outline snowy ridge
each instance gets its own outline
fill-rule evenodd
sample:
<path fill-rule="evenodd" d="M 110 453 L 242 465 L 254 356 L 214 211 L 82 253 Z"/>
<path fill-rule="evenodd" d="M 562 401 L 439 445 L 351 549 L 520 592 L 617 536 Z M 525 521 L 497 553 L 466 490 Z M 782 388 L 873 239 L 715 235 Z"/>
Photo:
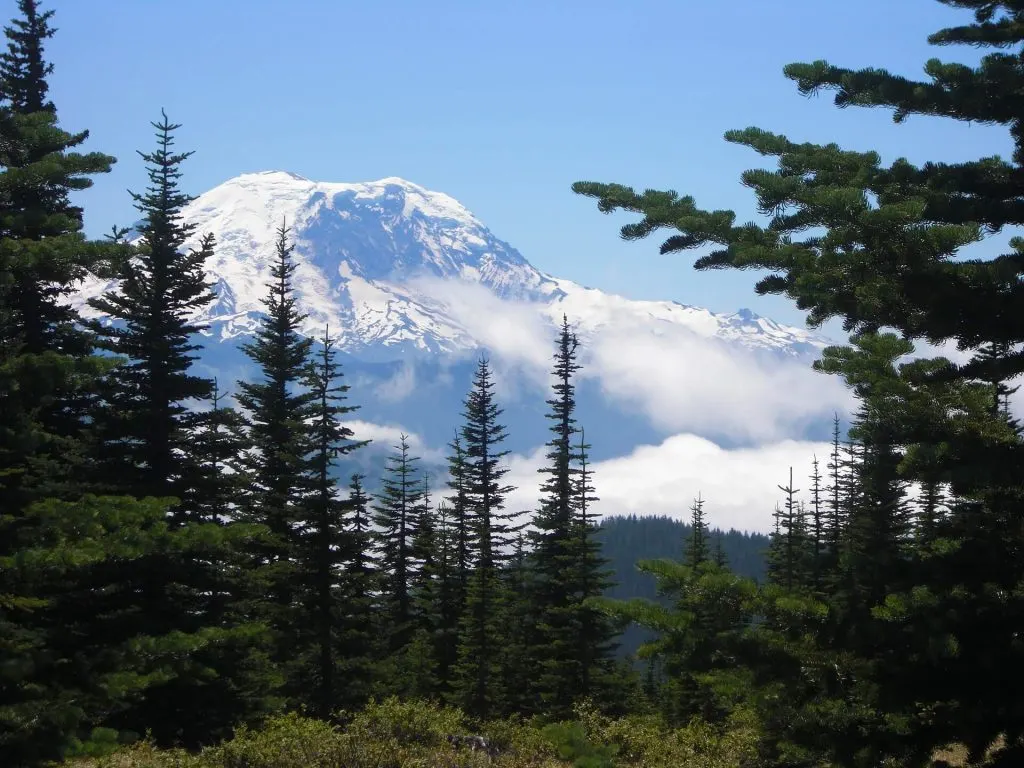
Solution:
<path fill-rule="evenodd" d="M 554 325 L 566 314 L 584 337 L 610 327 L 626 327 L 658 334 L 670 327 L 750 349 L 797 356 L 823 348 L 829 341 L 801 329 L 781 325 L 744 309 L 727 316 L 670 301 L 634 301 L 549 276 L 534 268 L 518 251 L 492 234 L 472 213 L 451 197 L 394 177 L 363 183 L 320 183 L 283 171 L 240 175 L 197 197 L 183 212 L 185 220 L 197 226 L 190 248 L 207 232 L 216 235 L 215 255 L 207 264 L 208 277 L 215 285 L 217 301 L 197 318 L 210 324 L 209 334 L 223 341 L 250 334 L 258 321 L 274 257 L 277 228 L 286 222 L 296 264 L 294 283 L 301 310 L 308 314 L 304 332 L 317 335 L 328 324 L 343 350 L 368 359 L 393 359 L 405 352 L 458 355 L 477 348 L 472 332 L 456 318 L 442 292 L 430 291 L 430 284 L 459 282 L 480 285 L 496 297 L 529 304 Z M 89 277 L 73 300 L 85 316 L 97 316 L 85 303 L 114 285 Z"/>

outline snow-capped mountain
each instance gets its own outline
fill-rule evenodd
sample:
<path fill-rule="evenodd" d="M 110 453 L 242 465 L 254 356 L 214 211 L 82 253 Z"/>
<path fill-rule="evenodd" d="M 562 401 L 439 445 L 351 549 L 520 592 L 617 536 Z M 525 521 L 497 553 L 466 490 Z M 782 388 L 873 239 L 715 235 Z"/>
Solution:
<path fill-rule="evenodd" d="M 344 351 L 361 360 L 392 361 L 408 355 L 459 356 L 480 346 L 480 341 L 439 287 L 454 282 L 476 284 L 494 296 L 532 307 L 554 325 L 566 314 L 584 338 L 624 324 L 658 334 L 672 328 L 754 350 L 798 356 L 819 350 L 827 341 L 801 329 L 781 325 L 746 310 L 724 315 L 670 301 L 634 301 L 543 274 L 453 198 L 395 177 L 367 183 L 319 183 L 284 171 L 240 175 L 199 196 L 184 209 L 184 220 L 197 226 L 191 247 L 207 232 L 216 235 L 216 254 L 206 267 L 218 299 L 200 318 L 210 323 L 210 335 L 224 342 L 249 335 L 259 319 L 274 254 L 277 228 L 287 224 L 297 266 L 295 287 L 301 309 L 308 314 L 306 330 L 313 335 L 328 325 Z M 85 302 L 114 286 L 104 281 L 89 278 L 74 300 L 84 315 L 96 315 Z"/>

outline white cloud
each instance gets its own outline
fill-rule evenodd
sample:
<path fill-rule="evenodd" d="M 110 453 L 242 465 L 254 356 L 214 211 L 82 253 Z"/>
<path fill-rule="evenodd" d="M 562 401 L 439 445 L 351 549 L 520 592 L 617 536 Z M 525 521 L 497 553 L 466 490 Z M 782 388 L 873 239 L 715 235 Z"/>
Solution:
<path fill-rule="evenodd" d="M 416 390 L 416 373 L 412 362 L 405 361 L 395 375 L 380 384 L 376 384 L 374 389 L 376 397 L 385 402 L 399 402 L 410 396 Z"/>
<path fill-rule="evenodd" d="M 813 372 L 807 359 L 768 357 L 709 335 L 705 317 L 703 328 L 652 314 L 656 310 L 668 316 L 664 306 L 654 304 L 649 312 L 638 310 L 638 303 L 611 298 L 598 308 L 581 302 L 577 307 L 582 316 L 569 318 L 570 323 L 580 325 L 582 376 L 597 380 L 606 398 L 634 408 L 666 435 L 685 432 L 726 437 L 746 445 L 781 440 L 799 433 L 806 424 L 829 420 L 834 411 L 849 412 L 852 397 L 839 378 Z M 535 305 L 499 299 L 482 287 L 457 281 L 420 281 L 419 288 L 444 303 L 449 314 L 491 353 L 501 397 L 515 396 L 514 380 L 523 379 L 531 389 L 530 398 L 548 388 L 555 332 L 553 321 L 562 319 L 559 304 L 544 311 Z"/>
<path fill-rule="evenodd" d="M 398 445 L 402 434 L 406 435 L 411 454 L 429 463 L 441 463 L 446 459 L 443 451 L 427 446 L 422 437 L 415 433 L 411 433 L 396 425 L 384 425 L 358 420 L 346 420 L 339 422 L 353 431 L 355 440 L 373 440 L 372 447 L 376 449 L 385 449 L 389 452 Z"/>
<path fill-rule="evenodd" d="M 593 510 L 601 516 L 624 515 L 667 515 L 684 521 L 689 519 L 689 507 L 699 492 L 706 501 L 705 508 L 709 525 L 714 528 L 767 532 L 771 529 L 774 504 L 782 498 L 777 486 L 788 481 L 789 468 L 793 467 L 795 487 L 806 492 L 813 457 L 817 455 L 823 476 L 831 446 L 827 443 L 788 440 L 756 448 L 726 450 L 710 441 L 691 434 L 679 434 L 668 438 L 658 445 L 640 445 L 628 455 L 595 463 L 593 483 L 599 500 Z M 544 447 L 525 455 L 509 456 L 506 481 L 517 488 L 506 501 L 508 511 L 532 510 L 536 508 L 542 476 L 535 471 L 544 464 Z"/>

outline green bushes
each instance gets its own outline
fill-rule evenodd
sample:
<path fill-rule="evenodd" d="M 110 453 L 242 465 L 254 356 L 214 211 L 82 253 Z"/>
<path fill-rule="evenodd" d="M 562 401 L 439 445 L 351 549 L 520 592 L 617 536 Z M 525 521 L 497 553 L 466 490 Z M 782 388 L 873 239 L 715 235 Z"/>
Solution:
<path fill-rule="evenodd" d="M 589 706 L 577 706 L 574 721 L 543 724 L 538 720 L 507 719 L 480 724 L 471 723 L 459 710 L 434 704 L 387 699 L 356 713 L 339 713 L 340 726 L 292 713 L 271 718 L 258 728 L 239 727 L 232 739 L 194 755 L 181 750 L 158 750 L 143 741 L 111 753 L 71 758 L 65 768 L 481 768 L 698 768 L 751 768 L 756 765 L 757 724 L 736 715 L 724 731 L 696 721 L 681 729 L 667 729 L 655 716 L 605 717 Z M 470 735 L 481 735 L 491 750 L 472 749 L 473 740 L 449 738 Z"/>

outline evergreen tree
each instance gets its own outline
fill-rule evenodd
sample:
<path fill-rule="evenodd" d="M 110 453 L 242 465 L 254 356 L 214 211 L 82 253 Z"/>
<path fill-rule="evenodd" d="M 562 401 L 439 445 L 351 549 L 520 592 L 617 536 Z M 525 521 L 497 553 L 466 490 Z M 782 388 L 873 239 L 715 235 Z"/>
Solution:
<path fill-rule="evenodd" d="M 245 470 L 244 455 L 247 444 L 244 419 L 239 412 L 225 404 L 226 394 L 222 392 L 215 379 L 207 410 L 190 413 L 189 424 L 191 447 L 189 457 L 195 468 L 189 473 L 193 484 L 185 489 L 183 503 L 189 518 L 199 522 L 225 522 L 238 512 L 239 503 L 251 481 Z"/>
<path fill-rule="evenodd" d="M 89 459 L 82 433 L 87 425 L 90 383 L 110 368 L 110 361 L 94 354 L 88 334 L 82 331 L 76 311 L 64 299 L 76 288 L 76 281 L 110 255 L 98 244 L 84 241 L 82 208 L 71 204 L 70 195 L 91 188 L 93 175 L 109 172 L 115 158 L 97 152 L 83 153 L 76 151 L 88 138 L 89 132 L 69 133 L 59 127 L 56 107 L 46 98 L 52 65 L 44 60 L 44 47 L 55 31 L 49 26 L 53 11 L 41 11 L 35 0 L 18 0 L 20 16 L 4 29 L 8 44 L 0 59 L 0 254 L 0 508 L 10 514 L 45 496 L 75 497 L 81 493 Z"/>
<path fill-rule="evenodd" d="M 542 496 L 540 507 L 533 517 L 531 537 L 533 541 L 531 593 L 532 611 L 537 623 L 536 658 L 537 669 L 533 685 L 546 712 L 554 717 L 570 717 L 575 699 L 581 695 L 583 672 L 579 653 L 580 633 L 580 549 L 574 512 L 577 505 L 573 437 L 576 431 L 574 374 L 582 367 L 576 362 L 578 341 L 571 331 L 567 317 L 563 316 L 563 322 L 554 357 L 552 396 L 548 401 L 551 438 L 547 445 L 547 465 L 537 470 L 547 476 L 541 488 Z"/>
<path fill-rule="evenodd" d="M 452 564 L 452 601 L 456 611 L 456 619 L 460 619 L 465 610 L 470 573 L 474 559 L 470 512 L 467 490 L 467 467 L 465 451 L 461 436 L 457 430 L 449 447 L 452 451 L 447 460 L 449 477 L 448 486 L 452 493 L 447 502 L 447 508 L 450 512 Z"/>
<path fill-rule="evenodd" d="M 245 412 L 251 446 L 245 465 L 253 481 L 245 502 L 244 519 L 264 525 L 268 533 L 257 542 L 251 553 L 259 591 L 252 599 L 251 612 L 271 627 L 275 635 L 275 662 L 294 665 L 301 646 L 300 606 L 304 531 L 309 522 L 308 500 L 312 491 L 311 474 L 314 470 L 310 457 L 315 447 L 312 423 L 316 418 L 315 395 L 307 389 L 313 340 L 300 335 L 299 328 L 305 316 L 298 311 L 291 280 L 295 269 L 286 225 L 277 229 L 276 256 L 264 304 L 266 312 L 252 340 L 241 349 L 258 366 L 259 378 L 251 382 L 239 381 L 237 400 Z M 302 699 L 308 690 L 293 670 L 288 695 Z"/>
<path fill-rule="evenodd" d="M 363 489 L 362 476 L 355 473 L 351 478 L 344 506 L 346 521 L 345 553 L 346 558 L 339 586 L 339 601 L 342 611 L 337 640 L 339 678 L 345 680 L 337 694 L 336 701 L 337 707 L 349 710 L 363 705 L 370 696 L 382 649 L 378 634 L 382 624 L 376 620 L 380 587 L 379 577 L 371 556 L 373 537 L 368 506 L 369 501 Z"/>
<path fill-rule="evenodd" d="M 195 226 L 181 222 L 182 208 L 193 199 L 179 190 L 180 166 L 192 153 L 173 154 L 173 132 L 181 126 L 169 122 L 165 114 L 161 122 L 152 124 L 157 132 L 157 150 L 139 155 L 146 161 L 150 185 L 144 193 L 131 193 L 137 209 L 142 215 L 140 252 L 122 264 L 118 288 L 91 302 L 91 306 L 115 321 L 110 325 L 91 323 L 101 348 L 127 359 L 112 371 L 104 402 L 95 414 L 100 456 L 106 470 L 101 482 L 109 489 L 140 496 L 184 498 L 190 479 L 188 407 L 211 396 L 214 382 L 191 372 L 200 344 L 195 340 L 205 326 L 193 320 L 194 313 L 208 306 L 215 298 L 205 278 L 204 264 L 213 255 L 213 235 L 202 236 L 198 248 L 182 252 L 185 242 L 194 234 Z M 179 510 L 178 516 L 187 516 L 187 510 Z"/>
<path fill-rule="evenodd" d="M 690 534 L 686 545 L 685 562 L 692 567 L 698 566 L 709 559 L 709 532 L 704 519 L 703 500 L 698 493 L 691 507 Z"/>
<path fill-rule="evenodd" d="M 464 602 L 459 599 L 458 564 L 458 529 L 454 524 L 451 507 L 443 500 L 437 507 L 438 601 L 436 636 L 438 689 L 444 698 L 450 695 L 451 673 L 457 659 L 457 644 L 459 623 Z"/>
<path fill-rule="evenodd" d="M 344 515 L 344 503 L 338 496 L 333 471 L 339 458 L 366 444 L 354 441 L 354 432 L 339 420 L 359 408 L 346 403 L 349 387 L 341 383 L 342 375 L 333 340 L 326 327 L 319 352 L 306 374 L 305 386 L 311 397 L 311 457 L 308 464 L 309 494 L 305 502 L 309 521 L 305 530 L 308 544 L 305 565 L 309 589 L 309 605 L 312 616 L 311 626 L 315 627 L 317 654 L 315 679 L 319 681 L 314 710 L 322 719 L 328 717 L 335 707 L 338 697 L 336 646 L 340 609 L 337 585 L 346 560 L 350 557 Z"/>
<path fill-rule="evenodd" d="M 26 540 L 10 529 L 10 515 L 0 520 L 3 537 L 16 536 L 16 553 L 0 558 L 0 568 L 7 597 L 1 609 L 17 613 L 17 632 L 0 640 L 4 653 L 5 684 L 0 687 L 0 763 L 11 766 L 34 765 L 45 759 L 57 759 L 84 740 L 96 726 L 139 735 L 148 729 L 163 746 L 178 741 L 190 745 L 225 737 L 233 726 L 254 713 L 243 706 L 242 696 L 261 693 L 256 687 L 243 690 L 216 683 L 225 661 L 238 648 L 244 658 L 253 659 L 251 649 L 259 643 L 258 629 L 211 626 L 204 610 L 183 621 L 180 612 L 153 610 L 169 606 L 167 581 L 152 577 L 178 562 L 207 560 L 211 550 L 231 549 L 231 538 L 250 534 L 239 527 L 227 528 L 211 523 L 174 526 L 166 515 L 172 500 L 86 496 L 74 503 L 47 499 L 26 510 L 34 534 Z M 208 683 L 199 696 L 197 679 Z M 179 694 L 184 689 L 192 694 L 191 701 Z M 239 675 L 230 682 L 245 684 Z"/>
<path fill-rule="evenodd" d="M 393 454 L 388 457 L 381 490 L 373 507 L 373 522 L 377 529 L 379 564 L 384 582 L 384 611 L 388 621 L 389 651 L 395 655 L 408 645 L 415 630 L 412 595 L 413 579 L 416 572 L 416 551 L 413 544 L 416 534 L 418 513 L 423 494 L 418 484 L 415 465 L 419 458 L 411 455 L 407 436 L 402 434 Z"/>
<path fill-rule="evenodd" d="M 453 697 L 466 711 L 482 718 L 491 714 L 501 700 L 499 658 L 504 629 L 499 625 L 502 589 L 501 572 L 514 532 L 509 522 L 512 516 L 503 511 L 504 499 L 513 488 L 502 484 L 502 479 L 509 470 L 500 463 L 507 453 L 499 448 L 506 436 L 505 428 L 498 421 L 502 411 L 495 400 L 493 391 L 494 385 L 487 360 L 482 358 L 477 367 L 472 388 L 465 401 L 461 434 L 465 448 L 462 480 L 467 509 L 469 513 L 475 558 L 469 580 L 465 613 L 461 622 L 459 636 L 459 660 L 454 671 Z"/>
<path fill-rule="evenodd" d="M 958 259 L 962 249 L 1005 227 L 1024 223 L 1020 199 L 1024 153 L 1024 122 L 1019 109 L 1019 49 L 1024 41 L 1024 10 L 1017 3 L 983 0 L 941 0 L 945 5 L 973 12 L 973 21 L 936 31 L 928 40 L 935 45 L 966 45 L 989 50 L 975 65 L 929 60 L 922 83 L 878 68 L 850 70 L 821 61 L 788 65 L 784 72 L 804 94 L 835 90 L 835 104 L 890 108 L 897 123 L 918 114 L 1006 127 L 1013 145 L 1012 156 L 916 166 L 903 158 L 884 166 L 878 153 L 845 151 L 833 144 L 799 143 L 754 127 L 729 133 L 726 138 L 779 161 L 777 169 L 757 168 L 742 176 L 770 221 L 736 226 L 733 212 L 700 210 L 692 197 L 581 181 L 574 190 L 598 198 L 600 211 L 624 209 L 642 213 L 644 220 L 625 226 L 623 236 L 636 240 L 666 226 L 676 229 L 661 248 L 666 253 L 713 246 L 697 263 L 698 268 L 734 267 L 761 271 L 758 293 L 785 294 L 807 313 L 812 326 L 836 316 L 859 344 L 895 347 L 917 339 L 991 351 L 961 366 L 939 358 L 902 365 L 892 374 L 875 367 L 878 384 L 867 397 L 857 482 L 868 484 L 851 499 L 851 543 L 869 539 L 861 524 L 877 532 L 890 523 L 898 531 L 901 513 L 885 522 L 885 505 L 897 498 L 892 468 L 906 482 L 948 477 L 959 500 L 943 527 L 944 553 L 908 573 L 893 555 L 901 544 L 892 539 L 877 551 L 878 575 L 870 576 L 871 553 L 865 548 L 859 570 L 870 586 L 863 594 L 887 595 L 874 612 L 905 632 L 898 649 L 872 682 L 881 693 L 872 725 L 864 724 L 858 748 L 842 754 L 842 735 L 819 722 L 814 739 L 818 757 L 838 763 L 892 761 L 908 765 L 922 763 L 936 746 L 957 738 L 977 761 L 1000 734 L 1007 745 L 999 759 L 1009 766 L 1024 757 L 1024 706 L 1015 698 L 991 693 L 1014 690 L 1023 682 L 1009 672 L 1024 669 L 1024 653 L 1016 636 L 1024 563 L 1018 555 L 1024 536 L 1014 521 L 1024 497 L 1024 449 L 1018 432 L 996 410 L 995 382 L 1009 382 L 1024 371 L 1024 357 L 1014 351 L 1024 338 L 1018 309 L 1024 289 L 1024 239 L 1011 238 L 1008 253 L 986 259 Z M 956 653 L 910 646 L 925 636 L 924 625 Z M 882 574 L 901 571 L 896 584 L 881 584 Z M 893 328 L 899 336 L 879 335 L 881 328 Z"/>
<path fill-rule="evenodd" d="M 589 602 L 603 595 L 615 585 L 608 568 L 608 562 L 602 553 L 602 543 L 598 535 L 598 522 L 592 504 L 599 500 L 592 485 L 592 475 L 588 461 L 590 446 L 585 439 L 585 431 L 581 428 L 573 456 L 580 466 L 574 484 L 574 538 L 576 542 L 576 582 L 578 591 L 579 636 L 577 640 L 581 674 L 579 697 L 592 697 L 603 704 L 610 704 L 623 693 L 618 689 L 622 680 L 614 674 L 613 654 L 616 648 L 615 639 L 621 629 L 604 614 Z"/>
<path fill-rule="evenodd" d="M 409 693 L 418 698 L 435 698 L 440 690 L 439 668 L 444 651 L 438 644 L 442 626 L 444 553 L 440 551 L 436 518 L 430 495 L 429 474 L 423 473 L 419 503 L 413 515 L 415 529 L 412 541 L 412 553 L 416 568 L 410 580 L 410 591 L 413 605 L 414 625 L 411 655 L 416 663 L 404 665 L 414 671 Z"/>

